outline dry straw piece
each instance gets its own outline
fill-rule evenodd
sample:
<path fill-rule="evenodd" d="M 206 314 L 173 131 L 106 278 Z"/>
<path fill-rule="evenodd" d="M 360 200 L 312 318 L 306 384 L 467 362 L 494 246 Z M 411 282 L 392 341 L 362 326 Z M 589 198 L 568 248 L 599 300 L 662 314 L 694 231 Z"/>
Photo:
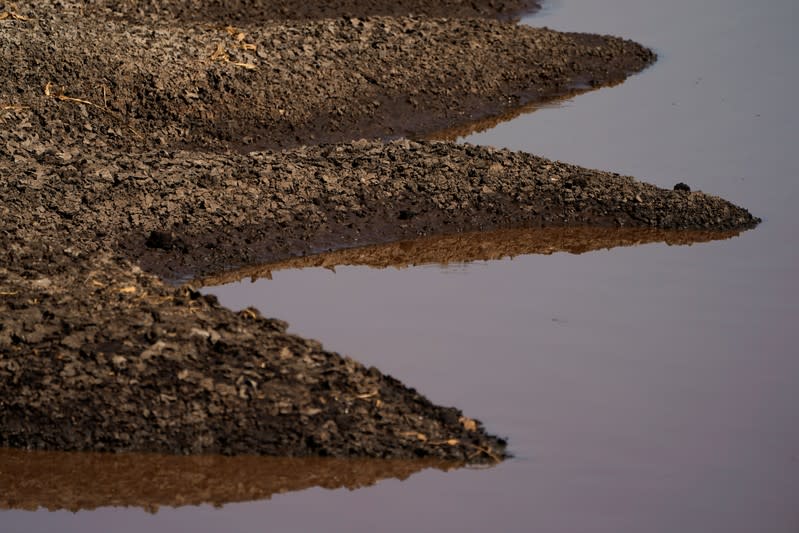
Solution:
<path fill-rule="evenodd" d="M 52 82 L 48 82 L 44 88 L 44 92 L 45 96 L 52 97 L 57 99 L 61 101 L 69 101 L 88 105 L 93 106 L 99 109 L 103 109 L 102 107 L 90 101 L 82 99 L 77 98 L 69 97 L 64 94 L 63 89 L 57 93 L 53 93 L 53 86 Z"/>
<path fill-rule="evenodd" d="M 63 86 L 58 92 L 54 92 L 53 83 L 48 81 L 43 90 L 45 96 L 62 101 L 70 102 L 87 105 L 95 108 L 106 113 L 121 122 L 125 123 L 125 119 L 104 105 L 99 105 L 91 101 L 84 99 L 66 96 Z M 142 139 L 145 137 L 131 126 L 124 124 L 136 138 Z M 103 84 L 103 98 L 106 99 L 106 88 Z"/>
<path fill-rule="evenodd" d="M 258 68 L 254 63 L 231 61 L 223 43 L 219 42 L 210 57 L 212 61 L 228 62 L 236 66 L 249 70 L 255 70 Z M 257 45 L 244 42 L 246 35 L 244 32 L 240 32 L 228 25 L 225 30 L 229 36 L 233 37 L 238 46 L 243 50 L 248 51 L 254 51 L 257 49 Z"/>
<path fill-rule="evenodd" d="M 15 4 L 11 4 L 7 6 L 6 11 L 0 13 L 0 21 L 7 20 L 16 20 L 25 21 L 29 20 L 29 18 L 19 14 Z"/>

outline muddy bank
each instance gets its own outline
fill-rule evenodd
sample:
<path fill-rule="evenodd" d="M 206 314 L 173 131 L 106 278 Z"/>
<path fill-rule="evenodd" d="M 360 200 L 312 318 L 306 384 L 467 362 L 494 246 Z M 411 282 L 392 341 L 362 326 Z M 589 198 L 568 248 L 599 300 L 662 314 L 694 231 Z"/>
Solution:
<path fill-rule="evenodd" d="M 182 280 L 252 263 L 273 261 L 332 249 L 392 241 L 426 235 L 514 227 L 591 226 L 723 231 L 749 228 L 757 221 L 747 211 L 706 193 L 660 189 L 629 177 L 570 165 L 519 152 L 440 142 L 397 141 L 390 143 L 362 141 L 354 144 L 307 147 L 284 152 L 254 152 L 248 155 L 218 155 L 184 151 L 129 154 L 72 149 L 17 163 L 0 163 L 6 178 L 0 186 L 5 202 L 1 207 L 8 265 L 26 265 L 20 258 L 34 246 L 52 246 L 88 254 L 110 249 L 167 280 Z"/>
<path fill-rule="evenodd" d="M 651 64 L 655 54 L 638 44 L 612 37 L 562 33 L 517 26 L 484 19 L 425 19 L 405 17 L 339 18 L 314 21 L 270 21 L 238 27 L 197 22 L 95 18 L 45 2 L 18 6 L 26 20 L 8 18 L 0 22 L 0 118 L 3 127 L 15 131 L 5 146 L 12 156 L 40 155 L 49 145 L 112 148 L 129 150 L 177 148 L 249 151 L 259 149 L 347 141 L 363 137 L 378 138 L 418 136 L 500 114 L 505 110 L 581 87 L 600 86 L 615 83 Z"/>
<path fill-rule="evenodd" d="M 192 289 L 164 284 L 256 262 L 284 260 L 321 251 L 428 235 L 509 227 L 595 226 L 738 231 L 758 223 L 746 210 L 701 192 L 662 190 L 630 178 L 550 161 L 527 154 L 446 143 L 365 141 L 270 151 L 253 148 L 424 132 L 459 125 L 531 99 L 542 99 L 579 84 L 610 84 L 649 64 L 655 56 L 641 45 L 615 38 L 526 29 L 487 20 L 380 18 L 265 23 L 238 29 L 169 17 L 142 20 L 81 7 L 81 2 L 21 3 L 0 20 L 0 384 L 0 446 L 46 449 L 196 453 L 394 457 L 496 462 L 505 456 L 505 443 L 456 409 L 437 406 L 389 376 L 323 349 L 319 343 L 286 334 L 286 324 L 249 309 L 236 314 Z"/>
<path fill-rule="evenodd" d="M 397 460 L 306 458 L 195 456 L 189 457 L 153 454 L 135 454 L 69 453 L 0 449 L 0 509 L 85 511 L 103 507 L 140 507 L 154 513 L 161 507 L 176 507 L 207 504 L 219 506 L 231 503 L 270 499 L 273 495 L 315 488 L 355 490 L 373 485 L 384 479 L 404 480 L 416 473 L 429 468 L 447 471 L 460 465 L 432 460 Z"/>

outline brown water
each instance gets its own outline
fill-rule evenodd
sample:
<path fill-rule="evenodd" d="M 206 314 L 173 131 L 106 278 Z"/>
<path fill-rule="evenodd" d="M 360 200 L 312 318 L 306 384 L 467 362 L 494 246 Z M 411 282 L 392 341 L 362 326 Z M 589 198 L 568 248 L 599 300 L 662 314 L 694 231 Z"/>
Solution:
<path fill-rule="evenodd" d="M 76 512 L 0 511 L 0 532 L 57 531 L 366 531 L 717 532 L 798 533 L 799 525 L 799 259 L 796 240 L 799 167 L 795 156 L 797 138 L 797 8 L 792 0 L 753 3 L 742 0 L 558 0 L 528 22 L 560 29 L 623 35 L 654 47 L 661 57 L 656 65 L 620 86 L 582 95 L 473 136 L 467 141 L 516 148 L 586 166 L 630 174 L 666 187 L 679 181 L 742 204 L 765 220 L 759 228 L 731 239 L 676 247 L 653 243 L 580 253 L 555 253 L 476 262 L 394 269 L 347 266 L 272 271 L 267 279 L 209 289 L 234 308 L 252 305 L 290 322 L 293 331 L 322 340 L 327 347 L 380 367 L 441 403 L 456 405 L 508 439 L 516 458 L 491 469 L 424 470 L 403 481 L 389 479 L 356 491 L 312 488 L 245 503 L 164 508 L 152 515 L 142 506 Z M 0 476 L 0 491 L 7 502 L 9 488 Z"/>

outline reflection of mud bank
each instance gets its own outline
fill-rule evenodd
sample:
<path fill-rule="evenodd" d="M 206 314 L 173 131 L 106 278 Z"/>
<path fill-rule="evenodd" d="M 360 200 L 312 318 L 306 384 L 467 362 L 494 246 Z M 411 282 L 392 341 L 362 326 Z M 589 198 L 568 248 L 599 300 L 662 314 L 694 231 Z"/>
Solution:
<path fill-rule="evenodd" d="M 503 123 L 514 119 L 524 114 L 528 114 L 540 109 L 555 107 L 581 94 L 594 89 L 590 87 L 573 87 L 552 95 L 543 101 L 533 101 L 491 116 L 434 132 L 430 134 L 418 136 L 419 139 L 448 141 L 456 141 L 461 138 L 491 129 Z M 618 84 L 609 84 L 604 87 L 614 86 Z"/>
<path fill-rule="evenodd" d="M 529 254 L 550 254 L 561 252 L 580 254 L 596 250 L 661 242 L 670 245 L 687 245 L 736 237 L 741 232 L 687 231 L 674 231 L 653 229 L 625 228 L 610 229 L 604 228 L 579 227 L 575 228 L 556 228 L 512 229 L 429 237 L 416 240 L 340 250 L 321 254 L 294 258 L 278 262 L 261 265 L 254 265 L 216 275 L 195 279 L 189 284 L 198 287 L 231 283 L 248 277 L 253 279 L 264 278 L 270 279 L 273 271 L 317 267 L 332 268 L 339 266 L 367 266 L 377 268 L 393 267 L 398 268 L 427 264 L 446 264 L 495 260 Z"/>
<path fill-rule="evenodd" d="M 426 460 L 407 461 L 368 459 L 300 458 L 197 456 L 167 456 L 151 454 L 113 454 L 29 451 L 0 449 L 0 509 L 38 509 L 79 511 L 111 506 L 134 506 L 154 511 L 163 506 L 173 507 L 206 504 L 219 506 L 230 503 L 268 499 L 273 495 L 316 487 L 331 489 L 345 488 L 353 490 L 373 485 L 381 480 L 392 478 L 403 480 L 427 467 L 445 470 L 456 468 L 458 464 Z"/>

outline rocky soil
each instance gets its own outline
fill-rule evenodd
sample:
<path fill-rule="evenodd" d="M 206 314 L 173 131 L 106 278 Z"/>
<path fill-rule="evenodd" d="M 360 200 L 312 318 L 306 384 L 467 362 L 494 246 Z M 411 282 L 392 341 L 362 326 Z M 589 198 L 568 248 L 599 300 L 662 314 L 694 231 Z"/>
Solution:
<path fill-rule="evenodd" d="M 414 3 L 391 3 L 391 10 L 343 7 L 333 19 L 324 11 L 281 15 L 284 4 L 251 0 L 227 5 L 264 16 L 235 17 L 218 2 L 46 1 L 2 6 L 0 20 L 0 446 L 44 449 L 197 453 L 445 458 L 463 461 L 498 461 L 506 455 L 505 443 L 454 408 L 439 407 L 390 377 L 286 332 L 286 324 L 250 309 L 235 313 L 179 282 L 262 261 L 278 261 L 329 250 L 430 235 L 502 228 L 580 226 L 739 231 L 759 222 L 743 209 L 701 192 L 659 189 L 630 178 L 542 159 L 528 154 L 442 142 L 386 141 L 399 136 L 422 137 L 580 88 L 615 83 L 650 64 L 655 56 L 643 46 L 616 38 L 531 29 L 486 19 L 399 17 L 394 10 L 415 14 Z M 528 4 L 472 2 L 456 14 L 507 16 Z M 436 16 L 458 2 L 453 0 L 421 14 Z"/>

